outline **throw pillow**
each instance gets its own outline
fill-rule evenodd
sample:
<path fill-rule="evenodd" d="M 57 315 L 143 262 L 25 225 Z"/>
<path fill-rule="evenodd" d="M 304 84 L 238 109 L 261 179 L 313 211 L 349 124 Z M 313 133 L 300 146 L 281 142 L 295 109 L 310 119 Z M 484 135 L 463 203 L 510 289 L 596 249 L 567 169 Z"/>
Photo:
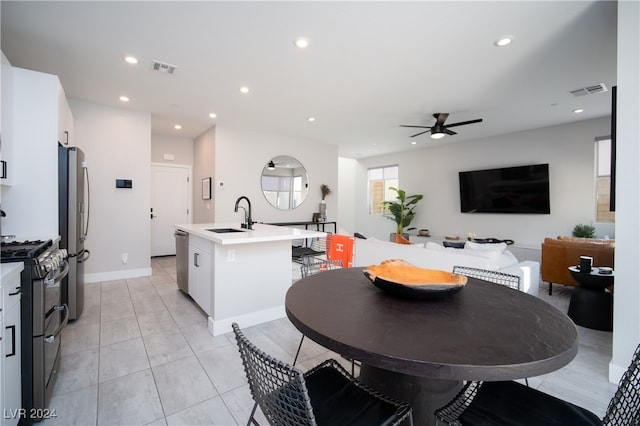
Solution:
<path fill-rule="evenodd" d="M 442 245 L 447 248 L 462 249 L 465 247 L 465 243 L 463 242 L 454 242 L 444 241 L 443 240 Z"/>
<path fill-rule="evenodd" d="M 517 258 L 509 250 L 505 250 L 500 256 L 497 261 L 497 263 L 498 269 L 502 269 L 516 264 L 519 262 Z"/>
<path fill-rule="evenodd" d="M 467 241 L 464 246 L 466 248 L 475 250 L 490 251 L 496 251 L 502 253 L 507 247 L 507 243 L 476 243 L 471 241 Z"/>

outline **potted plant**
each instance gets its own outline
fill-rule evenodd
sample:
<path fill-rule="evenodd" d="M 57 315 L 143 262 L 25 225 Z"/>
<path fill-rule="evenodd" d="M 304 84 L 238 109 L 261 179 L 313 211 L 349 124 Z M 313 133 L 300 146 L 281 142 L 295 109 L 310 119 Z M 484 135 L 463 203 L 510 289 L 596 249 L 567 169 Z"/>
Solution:
<path fill-rule="evenodd" d="M 407 195 L 405 191 L 394 187 L 389 188 L 397 193 L 396 201 L 384 201 L 383 204 L 384 208 L 393 216 L 393 219 L 396 223 L 396 235 L 407 237 L 404 231 L 414 229 L 416 228 L 407 228 L 411 223 L 415 215 L 415 209 L 419 201 L 423 199 L 423 194 Z"/>
<path fill-rule="evenodd" d="M 320 189 L 322 198 L 320 204 L 319 208 L 320 212 L 319 211 L 320 220 L 322 221 L 326 220 L 326 204 L 325 200 L 326 196 L 330 194 L 332 192 L 328 185 L 324 184 L 321 184 Z"/>
<path fill-rule="evenodd" d="M 594 227 L 590 225 L 582 224 L 577 224 L 573 229 L 572 234 L 574 237 L 587 238 L 594 238 L 595 236 L 595 227 Z"/>
<path fill-rule="evenodd" d="M 321 184 L 320 188 L 322 197 L 322 201 L 324 201 L 327 195 L 328 195 L 332 192 L 328 185 L 324 184 Z"/>

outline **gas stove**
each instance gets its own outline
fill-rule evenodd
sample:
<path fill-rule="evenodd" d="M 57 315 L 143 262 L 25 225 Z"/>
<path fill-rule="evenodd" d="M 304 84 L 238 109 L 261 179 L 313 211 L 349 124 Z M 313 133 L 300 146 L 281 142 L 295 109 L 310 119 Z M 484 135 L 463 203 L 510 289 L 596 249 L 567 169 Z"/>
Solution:
<path fill-rule="evenodd" d="M 59 248 L 57 243 L 52 240 L 31 240 L 27 241 L 0 241 L 2 263 L 11 262 L 24 262 L 24 267 L 20 281 L 21 327 L 20 336 L 21 342 L 22 380 L 22 408 L 20 425 L 27 426 L 42 419 L 42 413 L 46 411 L 56 379 L 59 366 L 62 332 L 69 320 L 68 307 L 62 301 L 62 282 L 67 277 L 69 269 L 67 250 Z"/>
<path fill-rule="evenodd" d="M 53 245 L 52 240 L 42 241 L 44 240 L 35 240 L 31 241 L 23 241 L 1 242 L 1 257 L 2 263 L 23 261 L 36 258 L 46 251 L 50 247 Z"/>
<path fill-rule="evenodd" d="M 34 240 L 30 241 L 1 242 L 1 263 L 12 262 L 24 262 L 26 266 L 30 266 L 34 268 L 37 274 L 43 276 L 50 272 L 58 270 L 64 263 L 68 256 L 66 249 L 60 249 L 50 240 Z"/>

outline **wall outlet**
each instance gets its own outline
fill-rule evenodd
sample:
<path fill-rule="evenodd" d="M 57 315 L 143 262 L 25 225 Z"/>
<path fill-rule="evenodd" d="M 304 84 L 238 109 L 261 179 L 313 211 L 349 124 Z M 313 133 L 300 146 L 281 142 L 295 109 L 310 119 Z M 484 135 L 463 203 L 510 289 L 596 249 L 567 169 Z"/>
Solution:
<path fill-rule="evenodd" d="M 122 262 L 123 264 L 127 264 L 128 260 L 128 253 L 122 253 Z"/>
<path fill-rule="evenodd" d="M 229 249 L 227 255 L 227 261 L 230 262 L 234 262 L 236 259 L 236 250 L 234 249 Z"/>

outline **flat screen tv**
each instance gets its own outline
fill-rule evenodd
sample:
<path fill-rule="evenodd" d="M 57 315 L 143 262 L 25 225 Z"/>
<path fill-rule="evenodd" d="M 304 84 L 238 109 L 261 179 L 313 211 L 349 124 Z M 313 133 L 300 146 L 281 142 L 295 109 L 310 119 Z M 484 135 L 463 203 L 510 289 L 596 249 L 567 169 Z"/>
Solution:
<path fill-rule="evenodd" d="M 461 212 L 466 213 L 504 213 L 527 214 L 550 214 L 549 179 L 549 171 L 548 164 L 537 164 L 533 165 L 459 172 Z"/>

